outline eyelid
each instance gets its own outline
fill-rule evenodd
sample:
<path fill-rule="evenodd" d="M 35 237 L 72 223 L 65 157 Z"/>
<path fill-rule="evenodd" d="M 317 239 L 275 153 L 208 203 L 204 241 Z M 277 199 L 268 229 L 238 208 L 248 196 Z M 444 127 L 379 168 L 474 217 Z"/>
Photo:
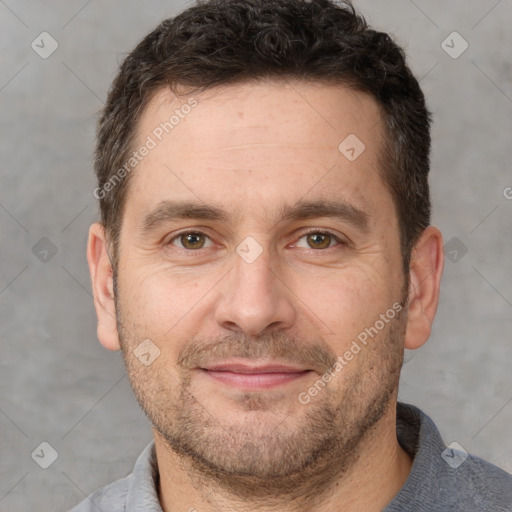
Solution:
<path fill-rule="evenodd" d="M 174 245 L 173 242 L 178 239 L 183 235 L 188 234 L 195 234 L 202 235 L 209 239 L 213 243 L 212 237 L 208 235 L 208 233 L 204 231 L 206 228 L 202 228 L 194 229 L 186 228 L 176 233 L 170 238 L 166 240 L 164 238 L 164 245 Z M 183 251 L 190 252 L 200 252 L 205 249 L 207 249 L 210 247 L 203 247 L 199 249 L 187 249 L 183 247 L 175 246 Z"/>
<path fill-rule="evenodd" d="M 308 248 L 316 252 L 327 251 L 328 249 L 332 249 L 338 246 L 345 246 L 349 244 L 349 240 L 344 237 L 341 237 L 335 233 L 327 229 L 319 228 L 310 228 L 306 231 L 300 231 L 299 236 L 295 235 L 296 240 L 292 245 L 292 247 L 296 245 L 299 240 L 310 234 L 322 234 L 331 236 L 338 244 L 324 249 L 320 249 Z M 163 245 L 175 245 L 172 243 L 183 235 L 188 234 L 195 234 L 202 235 L 209 239 L 213 244 L 213 239 L 205 230 L 204 228 L 193 229 L 187 228 L 176 233 L 169 239 Z M 198 253 L 211 247 L 203 247 L 199 249 L 187 249 L 183 247 L 175 246 L 183 251 L 190 252 L 196 252 Z"/>
<path fill-rule="evenodd" d="M 294 242 L 294 245 L 301 239 L 305 236 L 312 234 L 321 234 L 330 236 L 338 242 L 337 246 L 345 246 L 349 244 L 349 240 L 345 237 L 340 236 L 333 232 L 328 229 L 318 228 L 310 228 L 306 231 L 302 232 L 299 237 L 298 235 L 297 242 Z M 336 246 L 329 247 L 325 249 L 320 249 L 308 248 L 317 252 L 324 251 L 335 248 Z"/>

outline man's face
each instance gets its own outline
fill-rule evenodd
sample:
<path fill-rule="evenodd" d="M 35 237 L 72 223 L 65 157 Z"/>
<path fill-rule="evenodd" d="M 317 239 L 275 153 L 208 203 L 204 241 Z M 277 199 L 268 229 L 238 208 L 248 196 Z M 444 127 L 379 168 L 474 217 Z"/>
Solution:
<path fill-rule="evenodd" d="M 395 401 L 402 358 L 406 311 L 395 317 L 388 312 L 405 300 L 398 223 L 392 197 L 378 174 L 382 132 L 379 107 L 369 96 L 338 86 L 296 83 L 286 85 L 272 82 L 221 87 L 195 96 L 196 106 L 179 110 L 188 101 L 163 90 L 153 98 L 139 122 L 137 148 L 151 137 L 156 143 L 131 175 L 120 238 L 116 302 L 119 334 L 127 368 L 136 396 L 160 435 L 177 451 L 218 475 L 291 478 L 321 464 L 347 463 L 358 444 Z M 179 121 L 159 142 L 154 130 L 178 111 Z M 177 202 L 193 203 L 196 210 L 189 218 L 178 215 Z M 317 383 L 328 369 L 331 375 L 327 386 Z M 139 344 L 144 343 L 146 356 L 140 356 Z M 338 216 L 328 212 L 336 205 Z"/>

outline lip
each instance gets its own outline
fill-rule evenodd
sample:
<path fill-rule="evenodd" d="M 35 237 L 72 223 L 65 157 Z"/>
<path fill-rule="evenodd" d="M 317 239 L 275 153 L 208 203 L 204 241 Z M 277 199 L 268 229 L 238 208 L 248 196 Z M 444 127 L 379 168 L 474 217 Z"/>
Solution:
<path fill-rule="evenodd" d="M 233 362 L 229 362 L 225 363 L 219 363 L 207 365 L 204 369 L 210 371 L 222 371 L 245 374 L 258 373 L 294 373 L 306 371 L 306 369 L 294 366 L 276 363 L 274 364 L 252 364 Z"/>
<path fill-rule="evenodd" d="M 219 363 L 211 364 L 204 368 L 198 368 L 202 373 L 218 382 L 234 387 L 246 390 L 259 390 L 272 388 L 284 385 L 298 380 L 309 374 L 311 370 L 294 366 L 278 363 L 254 364 L 235 362 L 223 362 Z"/>

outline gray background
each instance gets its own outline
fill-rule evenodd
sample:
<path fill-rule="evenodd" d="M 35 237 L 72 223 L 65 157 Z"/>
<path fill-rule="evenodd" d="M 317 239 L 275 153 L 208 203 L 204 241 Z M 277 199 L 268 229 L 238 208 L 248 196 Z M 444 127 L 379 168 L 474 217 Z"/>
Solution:
<path fill-rule="evenodd" d="M 186 5 L 181 1 L 34 1 L 0 0 L 2 71 L 0 82 L 1 122 L 1 155 L 0 222 L 1 244 L 0 287 L 0 511 L 65 511 L 91 491 L 129 472 L 137 455 L 151 439 L 150 426 L 132 396 L 119 353 L 108 352 L 96 341 L 95 318 L 85 254 L 88 225 L 96 219 L 97 207 L 92 194 L 95 184 L 91 165 L 96 117 L 122 56 L 162 19 L 174 15 Z M 512 447 L 510 429 L 512 422 L 512 248 L 511 225 L 512 203 L 503 192 L 512 186 L 511 160 L 512 126 L 512 0 L 467 1 L 397 0 L 373 2 L 355 1 L 374 26 L 391 33 L 406 49 L 412 69 L 420 79 L 434 117 L 431 183 L 434 208 L 433 222 L 444 232 L 447 256 L 440 306 L 430 341 L 420 350 L 406 354 L 399 399 L 418 405 L 436 421 L 447 444 L 455 440 L 467 450 L 512 472 Z M 30 47 L 43 30 L 49 32 L 60 46 L 45 60 Z M 470 44 L 459 58 L 451 58 L 440 45 L 455 30 Z M 50 462 L 50 449 L 37 447 L 47 441 L 59 456 L 47 470 L 34 462 Z M 462 49 L 461 41 L 452 37 L 446 42 L 454 53 Z"/>

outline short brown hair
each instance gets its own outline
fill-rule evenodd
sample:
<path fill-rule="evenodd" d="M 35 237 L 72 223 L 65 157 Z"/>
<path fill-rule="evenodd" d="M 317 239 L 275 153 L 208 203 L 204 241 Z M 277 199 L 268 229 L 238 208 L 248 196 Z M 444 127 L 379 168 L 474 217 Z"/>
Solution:
<path fill-rule="evenodd" d="M 404 272 L 408 273 L 411 250 L 421 233 L 430 223 L 430 198 L 428 182 L 430 143 L 430 114 L 426 109 L 424 97 L 417 81 L 406 64 L 404 53 L 386 33 L 374 31 L 348 1 L 337 4 L 328 0 L 209 0 L 198 2 L 175 17 L 164 21 L 152 32 L 146 36 L 124 60 L 108 94 L 107 101 L 98 124 L 95 170 L 98 180 L 101 219 L 112 247 L 112 257 L 116 266 L 118 242 L 129 176 L 107 187 L 130 156 L 138 120 L 150 97 L 159 89 L 167 86 L 173 90 L 182 85 L 200 91 L 216 86 L 267 78 L 284 78 L 337 83 L 371 94 L 381 107 L 386 133 L 386 143 L 381 156 L 382 177 L 393 197 L 399 222 Z"/>

